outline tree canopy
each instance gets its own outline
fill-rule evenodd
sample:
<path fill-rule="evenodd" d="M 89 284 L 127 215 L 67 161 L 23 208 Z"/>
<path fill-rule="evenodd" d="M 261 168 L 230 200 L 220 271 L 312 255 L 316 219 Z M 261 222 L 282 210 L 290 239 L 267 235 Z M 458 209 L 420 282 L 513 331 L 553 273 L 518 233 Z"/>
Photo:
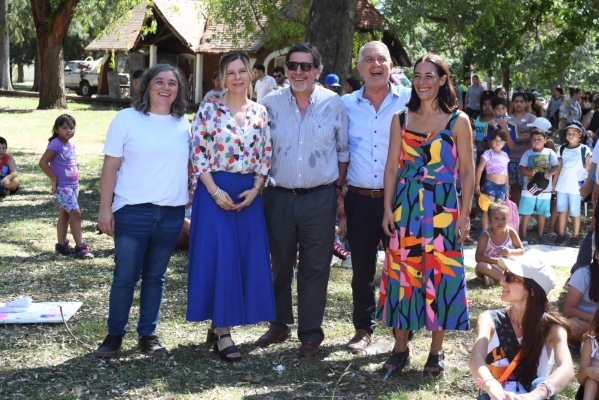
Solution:
<path fill-rule="evenodd" d="M 569 83 L 574 74 L 570 73 L 571 66 L 576 65 L 578 70 L 584 54 L 595 54 L 597 29 L 599 25 L 599 1 L 564 0 L 559 2 L 548 0 L 527 0 L 513 1 L 491 0 L 424 0 L 416 2 L 408 0 L 396 0 L 382 3 L 382 11 L 391 22 L 394 31 L 408 49 L 416 53 L 435 52 L 452 59 L 455 67 L 460 67 L 460 71 L 453 70 L 461 76 L 472 68 L 500 78 L 497 82 L 508 88 L 514 83 L 531 85 L 552 86 Z M 597 76 L 596 68 L 587 62 L 583 76 Z"/>

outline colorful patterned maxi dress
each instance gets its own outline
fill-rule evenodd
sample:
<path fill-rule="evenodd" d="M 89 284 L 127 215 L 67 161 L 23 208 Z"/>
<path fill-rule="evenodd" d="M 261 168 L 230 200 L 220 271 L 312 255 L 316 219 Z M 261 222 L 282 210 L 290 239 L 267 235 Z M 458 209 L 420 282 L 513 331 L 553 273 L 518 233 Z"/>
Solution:
<path fill-rule="evenodd" d="M 424 134 L 406 130 L 407 120 L 402 126 L 402 145 L 398 170 L 397 186 L 393 202 L 396 236 L 390 240 L 383 268 L 377 317 L 389 326 L 407 330 L 417 330 L 424 326 L 430 331 L 449 330 L 466 330 L 469 326 L 465 276 L 461 244 L 456 244 L 459 237 L 454 234 L 455 224 L 459 214 L 456 191 L 456 169 L 457 149 L 451 129 L 457 118 L 459 112 L 453 112 L 444 130 Z"/>

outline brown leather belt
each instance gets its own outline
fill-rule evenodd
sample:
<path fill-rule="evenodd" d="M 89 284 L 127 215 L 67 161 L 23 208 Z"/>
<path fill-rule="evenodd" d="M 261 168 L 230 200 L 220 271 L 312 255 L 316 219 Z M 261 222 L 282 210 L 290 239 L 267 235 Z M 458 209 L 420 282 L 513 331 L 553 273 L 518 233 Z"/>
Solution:
<path fill-rule="evenodd" d="M 368 196 L 374 198 L 380 198 L 384 196 L 384 189 L 365 189 L 352 186 L 348 186 L 348 191 L 354 193 L 365 196 Z"/>

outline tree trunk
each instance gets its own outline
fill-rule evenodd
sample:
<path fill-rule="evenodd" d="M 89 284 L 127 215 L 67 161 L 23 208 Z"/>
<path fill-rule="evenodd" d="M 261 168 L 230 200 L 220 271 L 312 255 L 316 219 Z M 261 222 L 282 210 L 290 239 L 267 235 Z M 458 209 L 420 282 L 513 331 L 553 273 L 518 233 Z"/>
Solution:
<path fill-rule="evenodd" d="M 62 0 L 58 1 L 42 0 L 30 0 L 38 43 L 39 56 L 40 74 L 39 90 L 40 98 L 38 109 L 62 109 L 67 108 L 63 66 L 63 45 L 75 8 L 80 0 Z"/>
<path fill-rule="evenodd" d="M 511 87 L 510 72 L 510 65 L 507 63 L 502 63 L 501 67 L 502 75 L 502 85 L 506 92 L 509 94 L 510 89 Z"/>
<path fill-rule="evenodd" d="M 7 0 L 0 0 L 0 89 L 13 91 L 11 80 L 10 55 L 9 52 L 10 44 L 9 40 L 8 21 L 8 4 Z"/>
<path fill-rule="evenodd" d="M 323 63 L 323 72 L 320 79 L 330 73 L 338 74 L 341 83 L 350 75 L 352 55 L 352 44 L 354 27 L 357 11 L 358 0 L 344 0 L 332 1 L 312 0 L 305 32 L 305 41 L 310 43 L 317 47 L 322 57 Z"/>
<path fill-rule="evenodd" d="M 16 82 L 19 83 L 23 83 L 24 81 L 24 65 L 22 64 L 17 64 L 17 77 Z"/>
<path fill-rule="evenodd" d="M 38 43 L 36 39 L 36 49 L 34 65 L 34 77 L 33 84 L 31 90 L 31 91 L 35 92 L 39 92 L 39 88 L 41 79 L 40 65 L 39 46 L 39 41 Z"/>

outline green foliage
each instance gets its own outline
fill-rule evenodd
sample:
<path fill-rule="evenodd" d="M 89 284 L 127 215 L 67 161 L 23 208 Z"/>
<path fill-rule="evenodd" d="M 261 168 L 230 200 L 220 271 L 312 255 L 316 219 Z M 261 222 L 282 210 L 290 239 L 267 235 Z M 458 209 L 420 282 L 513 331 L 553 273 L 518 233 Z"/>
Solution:
<path fill-rule="evenodd" d="M 283 47 L 302 39 L 304 34 L 304 27 L 306 23 L 310 4 L 310 0 L 285 0 L 276 2 L 269 0 L 206 0 L 203 5 L 205 15 L 209 16 L 214 21 L 223 21 L 229 25 L 237 27 L 237 29 L 230 29 L 228 33 L 236 45 L 241 47 L 244 42 L 252 36 L 263 35 L 264 42 L 267 47 Z"/>
<path fill-rule="evenodd" d="M 599 1 L 564 0 L 559 2 L 551 0 L 523 0 L 519 1 L 485 0 L 434 0 L 422 1 L 398 0 L 383 3 L 382 11 L 392 24 L 392 28 L 407 49 L 413 53 L 436 52 L 450 59 L 459 60 L 465 69 L 473 66 L 477 72 L 499 77 L 496 82 L 501 81 L 502 71 L 508 73 L 514 83 L 537 86 L 548 86 L 597 75 L 595 65 L 590 61 L 595 54 L 599 21 Z M 575 64 L 575 71 L 570 71 Z M 460 62 L 453 62 L 457 66 Z"/>

